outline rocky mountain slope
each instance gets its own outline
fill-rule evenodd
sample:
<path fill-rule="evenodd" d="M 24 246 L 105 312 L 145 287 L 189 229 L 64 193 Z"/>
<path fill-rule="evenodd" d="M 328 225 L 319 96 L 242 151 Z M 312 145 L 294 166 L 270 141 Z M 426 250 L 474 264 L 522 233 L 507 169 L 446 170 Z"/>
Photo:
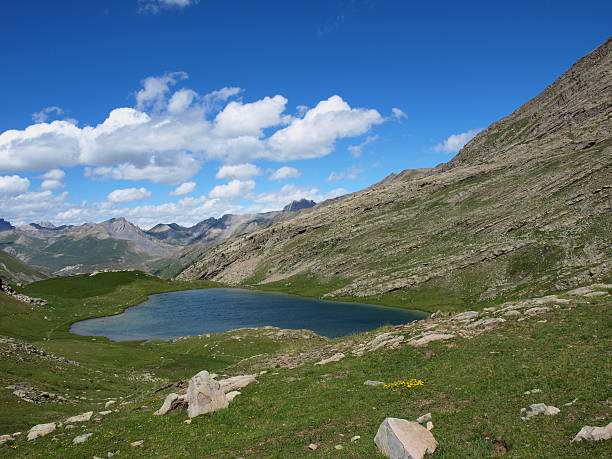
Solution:
<path fill-rule="evenodd" d="M 291 220 L 232 239 L 212 249 L 180 274 L 181 279 L 209 279 L 234 284 L 249 284 L 312 295 L 370 298 L 379 302 L 406 304 L 425 296 L 443 294 L 445 301 L 460 303 L 503 295 L 537 293 L 542 290 L 567 288 L 612 270 L 612 216 L 610 198 L 612 191 L 612 39 L 579 61 L 538 96 L 476 136 L 448 163 L 429 170 L 405 171 L 362 191 L 330 203 L 321 204 Z"/>
<path fill-rule="evenodd" d="M 44 273 L 26 264 L 14 257 L 3 251 L 0 251 L 0 278 L 4 279 L 14 284 L 21 283 L 28 283 L 47 278 L 48 276 Z"/>

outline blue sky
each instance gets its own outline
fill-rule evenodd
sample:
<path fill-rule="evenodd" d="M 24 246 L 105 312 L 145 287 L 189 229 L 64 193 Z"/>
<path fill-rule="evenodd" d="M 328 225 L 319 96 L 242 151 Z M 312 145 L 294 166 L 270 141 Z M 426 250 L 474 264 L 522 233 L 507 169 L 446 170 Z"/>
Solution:
<path fill-rule="evenodd" d="M 610 37 L 612 10 L 610 2 L 417 2 L 374 0 L 292 2 L 288 1 L 96 0 L 86 1 L 53 1 L 4 2 L 0 7 L 0 39 L 4 61 L 0 79 L 0 216 L 16 224 L 45 220 L 58 224 L 76 224 L 123 216 L 147 229 L 159 221 L 190 225 L 211 216 L 279 209 L 291 200 L 303 197 L 319 200 L 366 187 L 392 173 L 409 168 L 431 167 L 449 160 L 470 137 L 542 91 L 577 60 Z"/>

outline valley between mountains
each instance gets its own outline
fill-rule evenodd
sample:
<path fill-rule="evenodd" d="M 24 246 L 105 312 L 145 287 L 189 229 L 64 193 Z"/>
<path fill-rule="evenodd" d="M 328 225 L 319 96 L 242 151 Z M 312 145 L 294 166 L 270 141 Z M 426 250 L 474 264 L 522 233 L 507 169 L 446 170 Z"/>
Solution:
<path fill-rule="evenodd" d="M 76 226 L 56 227 L 44 222 L 16 227 L 0 219 L 0 404 L 0 457 L 383 457 L 377 435 L 385 418 L 398 418 L 421 423 L 433 457 L 609 457 L 612 435 L 611 366 L 612 322 L 612 44 L 611 38 L 574 65 L 536 97 L 477 135 L 450 161 L 431 169 L 405 170 L 361 191 L 323 202 L 298 201 L 277 212 L 209 218 L 192 227 L 161 223 L 146 232 L 122 218 Z M 117 314 L 157 293 L 229 286 L 427 311 L 427 319 L 332 339 L 307 330 L 285 330 L 272 327 L 250 328 L 162 341 L 119 341 L 69 333 L 73 322 Z M 213 388 L 209 394 L 215 409 L 204 411 L 193 395 L 195 386 Z"/>

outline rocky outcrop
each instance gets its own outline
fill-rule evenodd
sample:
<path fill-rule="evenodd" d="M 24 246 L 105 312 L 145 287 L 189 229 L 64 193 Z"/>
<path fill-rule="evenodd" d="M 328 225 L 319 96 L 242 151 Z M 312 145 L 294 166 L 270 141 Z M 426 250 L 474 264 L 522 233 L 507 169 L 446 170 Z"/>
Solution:
<path fill-rule="evenodd" d="M 62 396 L 38 389 L 25 382 L 19 382 L 6 387 L 9 389 L 15 389 L 13 394 L 25 401 L 32 403 L 55 402 L 66 402 L 68 400 Z"/>
<path fill-rule="evenodd" d="M 163 403 L 162 407 L 153 413 L 154 415 L 158 416 L 167 414 L 170 411 L 181 408 L 188 408 L 188 403 L 185 395 L 179 395 L 175 393 L 172 393 L 167 395 Z"/>
<path fill-rule="evenodd" d="M 0 278 L 0 291 L 1 291 L 19 301 L 26 303 L 32 304 L 38 306 L 43 306 L 47 305 L 46 300 L 39 298 L 34 298 L 21 294 L 17 292 L 8 285 L 4 280 Z"/>
<path fill-rule="evenodd" d="M 431 432 L 418 423 L 396 418 L 386 418 L 380 426 L 374 440 L 380 452 L 387 457 L 393 459 L 422 459 L 426 453 L 433 454 L 437 447 L 437 442 Z"/>
<path fill-rule="evenodd" d="M 1 351 L 4 356 L 20 361 L 24 361 L 27 356 L 34 356 L 45 359 L 56 360 L 56 361 L 72 365 L 79 366 L 81 363 L 71 360 L 49 353 L 28 343 L 24 342 L 8 337 L 0 336 L 0 345 L 6 346 L 6 351 Z"/>

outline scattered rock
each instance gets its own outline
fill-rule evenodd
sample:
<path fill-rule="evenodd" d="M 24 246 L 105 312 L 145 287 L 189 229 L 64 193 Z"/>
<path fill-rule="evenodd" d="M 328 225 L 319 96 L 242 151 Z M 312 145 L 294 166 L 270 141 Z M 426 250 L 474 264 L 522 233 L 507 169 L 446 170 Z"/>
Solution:
<path fill-rule="evenodd" d="M 108 410 L 104 410 L 106 411 L 101 411 L 97 414 L 104 416 L 105 416 L 112 413 L 112 411 Z"/>
<path fill-rule="evenodd" d="M 336 445 L 333 447 L 337 450 L 342 450 L 343 448 L 343 446 L 339 444 L 337 445 Z"/>
<path fill-rule="evenodd" d="M 105 403 L 105 408 L 108 408 L 117 402 L 114 400 L 110 400 Z"/>
<path fill-rule="evenodd" d="M 427 430 L 430 431 L 434 428 L 433 422 L 432 421 L 428 421 L 426 425 Z"/>
<path fill-rule="evenodd" d="M 573 399 L 571 402 L 569 402 L 564 404 L 564 406 L 570 406 L 574 404 L 574 403 L 578 401 L 578 398 Z"/>
<path fill-rule="evenodd" d="M 524 395 L 528 395 L 537 393 L 541 393 L 543 391 L 540 389 L 533 389 L 524 392 Z"/>
<path fill-rule="evenodd" d="M 308 445 L 308 449 L 313 451 L 317 449 L 318 447 L 318 445 L 314 443 L 312 443 Z"/>
<path fill-rule="evenodd" d="M 94 433 L 86 433 L 88 434 L 83 434 L 78 436 L 73 439 L 73 444 L 76 444 L 83 443 L 89 439 L 93 434 Z"/>
<path fill-rule="evenodd" d="M 385 383 L 380 381 L 366 380 L 364 383 L 364 385 L 371 386 L 377 386 L 384 385 Z"/>
<path fill-rule="evenodd" d="M 475 321 L 475 322 L 468 325 L 467 328 L 474 328 L 481 327 L 487 329 L 495 328 L 505 322 L 505 319 L 499 318 L 489 318 L 487 319 L 482 319 Z"/>
<path fill-rule="evenodd" d="M 596 441 L 607 440 L 612 438 L 612 422 L 604 427 L 584 426 L 574 438 L 571 442 L 578 442 L 584 440 L 592 442 Z"/>
<path fill-rule="evenodd" d="M 590 297 L 605 296 L 609 294 L 606 292 L 598 291 L 594 291 L 596 292 L 591 292 L 584 295 L 586 297 Z"/>
<path fill-rule="evenodd" d="M 432 419 L 432 417 L 431 413 L 427 413 L 417 418 L 416 421 L 417 422 L 420 424 L 422 424 Z"/>
<path fill-rule="evenodd" d="M 241 394 L 241 392 L 239 391 L 232 391 L 225 394 L 225 395 L 228 402 L 231 402 L 237 396 Z"/>
<path fill-rule="evenodd" d="M 430 333 L 418 339 L 409 340 L 408 344 L 415 347 L 425 346 L 431 342 L 439 340 L 447 340 L 452 338 L 455 336 L 452 334 Z"/>
<path fill-rule="evenodd" d="M 593 287 L 591 286 L 584 286 L 586 287 L 581 287 L 567 292 L 567 295 L 574 296 L 580 296 L 584 295 L 593 291 Z"/>
<path fill-rule="evenodd" d="M 521 314 L 521 312 L 517 310 L 509 310 L 504 313 L 504 316 L 510 317 L 513 316 L 520 316 Z"/>
<path fill-rule="evenodd" d="M 188 405 L 188 415 L 191 419 L 196 416 L 221 409 L 227 408 L 229 404 L 224 394 L 220 389 L 220 383 L 212 379 L 207 371 L 201 371 L 189 380 L 186 398 Z"/>
<path fill-rule="evenodd" d="M 93 414 L 93 410 L 79 415 L 67 418 L 64 423 L 86 422 L 88 422 L 91 418 Z"/>
<path fill-rule="evenodd" d="M 220 389 L 223 393 L 227 393 L 245 387 L 251 383 L 256 381 L 257 374 L 250 375 L 242 375 L 229 378 L 225 379 L 219 381 Z"/>
<path fill-rule="evenodd" d="M 460 313 L 454 316 L 453 316 L 451 320 L 456 321 L 463 321 L 470 320 L 476 317 L 478 317 L 479 313 L 475 311 L 465 311 L 467 312 Z"/>
<path fill-rule="evenodd" d="M 539 404 L 534 404 L 530 405 L 527 409 L 523 408 L 520 412 L 525 412 L 526 416 L 521 419 L 526 420 L 532 417 L 541 414 L 549 415 L 550 416 L 558 414 L 560 411 L 559 409 L 553 406 L 548 406 L 542 403 L 537 403 Z"/>
<path fill-rule="evenodd" d="M 175 393 L 172 393 L 167 395 L 161 407 L 156 411 L 153 414 L 157 416 L 163 415 L 175 409 L 188 407 L 185 395 L 181 396 Z"/>
<path fill-rule="evenodd" d="M 8 441 L 14 441 L 15 439 L 13 436 L 9 435 L 1 435 L 0 438 L 0 446 L 7 442 Z"/>
<path fill-rule="evenodd" d="M 28 433 L 27 440 L 30 441 L 42 436 L 44 436 L 54 431 L 56 427 L 56 423 L 48 423 L 44 424 L 40 424 L 36 425 L 30 429 Z"/>
<path fill-rule="evenodd" d="M 386 418 L 380 426 L 374 440 L 380 451 L 386 456 L 390 458 L 405 458 L 422 459 L 426 453 L 433 453 L 437 447 L 437 442 L 431 433 L 425 428 L 418 423 L 396 418 Z"/>
<path fill-rule="evenodd" d="M 338 353 L 328 358 L 315 363 L 315 365 L 324 365 L 329 363 L 336 362 L 344 358 L 346 356 L 342 353 Z"/>
<path fill-rule="evenodd" d="M 187 419 L 183 421 L 185 422 L 183 423 L 190 424 L 192 423 L 192 419 Z"/>
<path fill-rule="evenodd" d="M 144 442 L 144 440 L 140 440 L 132 442 L 130 444 L 131 447 L 135 447 L 142 446 Z"/>
<path fill-rule="evenodd" d="M 529 315 L 530 316 L 542 314 L 551 311 L 551 308 L 547 307 L 535 307 L 529 309 L 524 312 L 525 315 Z"/>
<path fill-rule="evenodd" d="M 358 441 L 361 437 L 358 435 L 354 435 L 356 436 L 351 437 L 350 441 L 353 442 L 354 442 Z"/>

